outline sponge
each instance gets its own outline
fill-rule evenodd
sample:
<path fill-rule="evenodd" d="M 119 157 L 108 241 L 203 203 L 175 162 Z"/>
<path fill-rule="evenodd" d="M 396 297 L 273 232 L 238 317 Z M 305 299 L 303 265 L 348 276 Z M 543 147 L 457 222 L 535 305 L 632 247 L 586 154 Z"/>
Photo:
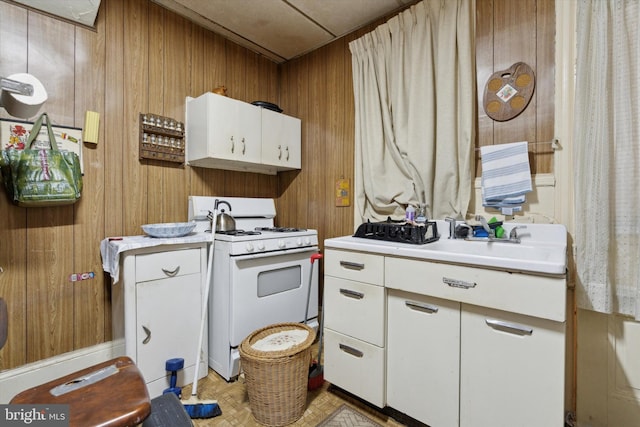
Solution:
<path fill-rule="evenodd" d="M 86 111 L 85 118 L 85 122 L 83 132 L 83 142 L 97 144 L 98 140 L 99 122 L 99 113 L 91 111 Z"/>

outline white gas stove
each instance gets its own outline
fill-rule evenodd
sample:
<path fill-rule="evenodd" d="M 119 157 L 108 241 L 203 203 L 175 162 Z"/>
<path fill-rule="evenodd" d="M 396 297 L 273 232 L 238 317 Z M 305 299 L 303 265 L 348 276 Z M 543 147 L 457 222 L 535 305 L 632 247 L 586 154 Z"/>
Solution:
<path fill-rule="evenodd" d="M 211 232 L 211 225 L 208 215 L 213 212 L 216 199 L 227 202 L 231 207 L 231 212 L 225 212 L 233 217 L 236 223 L 236 230 L 232 232 L 216 232 L 215 237 L 217 241 L 231 242 L 230 252 L 231 256 L 268 252 L 314 246 L 318 245 L 317 232 L 316 230 L 274 226 L 275 204 L 273 199 L 263 198 L 249 198 L 190 196 L 188 209 L 189 221 L 195 221 L 197 224 L 194 232 Z"/>
<path fill-rule="evenodd" d="M 306 321 L 311 327 L 317 327 L 318 299 L 318 268 L 312 268 L 311 255 L 318 253 L 317 230 L 282 227 L 275 227 L 275 204 L 273 199 L 263 198 L 246 198 L 190 196 L 188 208 L 189 221 L 196 221 L 196 232 L 211 233 L 211 222 L 208 217 L 214 209 L 216 199 L 228 203 L 231 208 L 224 211 L 235 219 L 236 232 L 216 233 L 212 246 L 214 250 L 214 261 L 209 303 L 209 366 L 227 380 L 235 379 L 239 372 L 239 354 L 237 348 L 245 337 L 259 328 L 276 323 Z"/>

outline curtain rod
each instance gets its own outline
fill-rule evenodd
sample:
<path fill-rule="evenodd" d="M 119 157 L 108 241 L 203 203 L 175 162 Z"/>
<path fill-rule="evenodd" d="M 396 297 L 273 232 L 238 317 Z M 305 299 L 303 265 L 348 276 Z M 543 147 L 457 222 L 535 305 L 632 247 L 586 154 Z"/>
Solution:
<path fill-rule="evenodd" d="M 536 141 L 528 142 L 528 145 L 536 145 L 534 146 L 543 145 L 548 145 L 550 144 L 553 151 L 557 150 L 561 150 L 562 148 L 557 138 L 552 139 L 554 140 L 546 141 Z M 480 147 L 476 148 L 475 147 L 475 151 L 480 151 Z M 499 144 L 493 144 L 496 145 L 501 145 Z"/>

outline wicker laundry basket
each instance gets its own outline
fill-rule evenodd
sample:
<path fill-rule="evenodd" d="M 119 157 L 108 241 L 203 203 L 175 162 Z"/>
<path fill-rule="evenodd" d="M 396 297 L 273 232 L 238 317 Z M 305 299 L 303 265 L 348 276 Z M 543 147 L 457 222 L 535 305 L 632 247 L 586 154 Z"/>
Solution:
<path fill-rule="evenodd" d="M 314 329 L 304 324 L 298 323 L 278 323 L 257 330 L 244 339 L 239 348 L 242 369 L 244 373 L 251 411 L 257 422 L 270 426 L 283 426 L 293 423 L 302 416 L 306 408 L 307 391 L 309 370 L 311 359 L 311 346 L 315 339 L 316 334 Z M 265 351 L 255 348 L 260 344 L 271 339 L 280 342 L 286 341 L 295 334 L 297 338 L 288 340 L 290 347 L 286 349 Z M 308 333 L 305 338 L 304 330 Z"/>

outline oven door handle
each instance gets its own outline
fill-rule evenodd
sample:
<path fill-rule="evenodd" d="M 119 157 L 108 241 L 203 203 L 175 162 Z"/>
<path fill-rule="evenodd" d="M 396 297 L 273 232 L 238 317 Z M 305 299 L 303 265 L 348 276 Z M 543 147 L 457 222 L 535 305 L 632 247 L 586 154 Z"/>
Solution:
<path fill-rule="evenodd" d="M 296 248 L 271 251 L 240 255 L 233 255 L 230 257 L 234 260 L 255 259 L 276 256 L 309 252 L 318 253 L 318 247 L 312 246 L 313 247 Z"/>

